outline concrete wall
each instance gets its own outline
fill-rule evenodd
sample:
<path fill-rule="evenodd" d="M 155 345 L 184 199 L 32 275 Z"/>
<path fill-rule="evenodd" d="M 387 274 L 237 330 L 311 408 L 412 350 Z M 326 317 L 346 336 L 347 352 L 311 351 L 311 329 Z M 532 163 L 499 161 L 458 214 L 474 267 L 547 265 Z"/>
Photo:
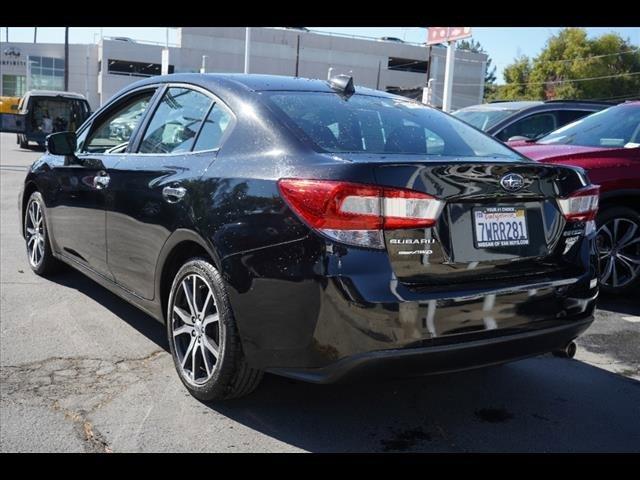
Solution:
<path fill-rule="evenodd" d="M 142 78 L 138 76 L 132 76 L 108 73 L 108 64 L 109 60 L 125 60 L 135 62 L 147 62 L 160 64 L 162 60 L 161 54 L 162 50 L 161 46 L 104 39 L 99 46 L 99 56 L 101 63 L 101 69 L 99 82 L 97 86 L 98 95 L 101 105 L 107 102 L 113 95 L 126 86 Z M 170 48 L 169 63 L 175 66 L 180 62 L 180 48 Z"/>
<path fill-rule="evenodd" d="M 393 57 L 424 61 L 428 61 L 428 47 L 417 45 L 335 36 L 302 31 L 267 28 L 252 28 L 250 68 L 251 72 L 295 75 L 297 41 L 300 41 L 298 68 L 299 76 L 325 79 L 330 66 L 335 74 L 352 72 L 357 85 L 384 90 L 388 87 L 411 88 L 427 84 L 426 74 L 387 69 L 389 57 Z M 202 55 L 208 55 L 207 72 L 243 72 L 244 62 L 245 28 L 197 27 L 181 29 L 179 33 L 182 67 L 189 65 L 199 68 Z M 455 82 L 474 86 L 454 86 L 453 94 L 454 106 L 459 107 L 479 103 L 482 99 L 485 55 L 468 52 L 456 52 Z M 431 53 L 435 60 L 430 75 L 436 80 L 436 98 L 442 98 L 446 49 L 436 45 Z"/>

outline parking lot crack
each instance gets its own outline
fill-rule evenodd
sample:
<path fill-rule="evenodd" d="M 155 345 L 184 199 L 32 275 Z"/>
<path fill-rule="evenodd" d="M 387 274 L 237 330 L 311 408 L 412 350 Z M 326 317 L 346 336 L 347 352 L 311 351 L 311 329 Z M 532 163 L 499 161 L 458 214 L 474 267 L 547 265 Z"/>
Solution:
<path fill-rule="evenodd" d="M 87 452 L 109 452 L 113 449 L 102 433 L 95 427 L 90 419 L 90 415 L 108 403 L 132 385 L 138 382 L 142 373 L 152 367 L 154 361 L 161 356 L 168 354 L 163 350 L 158 350 L 142 357 L 134 358 L 106 359 L 82 357 L 52 357 L 44 360 L 15 365 L 0 366 L 0 406 L 10 403 L 24 405 L 43 405 L 55 411 L 62 412 L 65 418 L 73 422 L 77 434 L 83 441 Z"/>

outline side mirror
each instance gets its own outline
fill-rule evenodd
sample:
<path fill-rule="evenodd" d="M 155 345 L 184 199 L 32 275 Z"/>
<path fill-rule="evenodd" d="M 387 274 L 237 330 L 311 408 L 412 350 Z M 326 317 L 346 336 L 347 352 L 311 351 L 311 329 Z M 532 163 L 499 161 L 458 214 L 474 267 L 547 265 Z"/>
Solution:
<path fill-rule="evenodd" d="M 69 156 L 75 155 L 77 143 L 76 133 L 72 132 L 60 132 L 51 134 L 46 137 L 46 144 L 48 152 L 54 155 Z"/>

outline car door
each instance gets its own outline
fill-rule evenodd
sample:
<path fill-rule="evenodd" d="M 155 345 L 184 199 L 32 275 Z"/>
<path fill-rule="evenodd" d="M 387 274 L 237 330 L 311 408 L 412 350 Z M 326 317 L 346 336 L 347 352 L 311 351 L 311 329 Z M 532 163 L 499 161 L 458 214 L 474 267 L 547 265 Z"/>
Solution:
<path fill-rule="evenodd" d="M 110 179 L 107 172 L 122 160 L 124 148 L 131 137 L 156 89 L 147 89 L 127 96 L 110 107 L 102 114 L 97 117 L 79 133 L 77 155 L 63 158 L 53 168 L 52 174 L 57 187 L 49 211 L 53 233 L 58 251 L 65 256 L 91 269 L 109 279 L 113 280 L 107 261 L 106 230 L 106 215 L 105 211 L 109 189 Z M 138 118 L 132 119 L 128 116 L 132 110 L 139 112 Z M 123 125 L 122 118 L 129 120 L 125 128 L 115 128 Z"/>
<path fill-rule="evenodd" d="M 221 137 L 220 131 L 228 128 L 230 115 L 209 92 L 193 86 L 181 85 L 167 85 L 159 97 L 152 114 L 148 116 L 130 152 L 116 165 L 109 170 L 111 191 L 107 212 L 107 239 L 109 266 L 118 284 L 146 299 L 153 299 L 156 264 L 162 247 L 172 232 L 178 228 L 192 228 L 194 221 L 191 206 L 198 179 L 215 158 Z M 227 122 L 221 122 L 219 111 L 227 115 Z"/>

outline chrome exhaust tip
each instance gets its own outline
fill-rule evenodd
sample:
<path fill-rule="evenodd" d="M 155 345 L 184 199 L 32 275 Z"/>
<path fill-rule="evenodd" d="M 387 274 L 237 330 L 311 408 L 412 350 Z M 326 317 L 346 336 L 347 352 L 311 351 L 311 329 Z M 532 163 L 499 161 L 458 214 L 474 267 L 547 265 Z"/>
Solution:
<path fill-rule="evenodd" d="M 577 350 L 577 346 L 575 342 L 571 340 L 564 348 L 552 351 L 552 354 L 557 357 L 564 358 L 574 358 Z"/>

